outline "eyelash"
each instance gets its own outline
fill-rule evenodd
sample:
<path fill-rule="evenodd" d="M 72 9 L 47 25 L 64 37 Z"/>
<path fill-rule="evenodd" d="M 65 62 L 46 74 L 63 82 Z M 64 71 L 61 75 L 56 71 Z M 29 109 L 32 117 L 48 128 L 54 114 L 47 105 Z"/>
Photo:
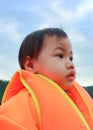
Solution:
<path fill-rule="evenodd" d="M 64 57 L 63 54 L 59 54 L 57 55 L 56 56 L 62 59 Z M 73 56 L 72 56 L 69 58 L 71 62 L 72 60 L 73 62 Z"/>
<path fill-rule="evenodd" d="M 63 54 L 59 54 L 55 56 L 58 56 L 56 57 L 63 58 Z"/>

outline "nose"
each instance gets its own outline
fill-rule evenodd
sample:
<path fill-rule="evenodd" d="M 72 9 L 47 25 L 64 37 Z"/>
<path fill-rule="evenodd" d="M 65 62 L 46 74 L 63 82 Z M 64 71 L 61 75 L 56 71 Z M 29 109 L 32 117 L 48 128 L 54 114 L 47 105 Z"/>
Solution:
<path fill-rule="evenodd" d="M 74 69 L 75 67 L 72 61 L 68 61 L 66 64 L 66 68 L 69 69 Z"/>

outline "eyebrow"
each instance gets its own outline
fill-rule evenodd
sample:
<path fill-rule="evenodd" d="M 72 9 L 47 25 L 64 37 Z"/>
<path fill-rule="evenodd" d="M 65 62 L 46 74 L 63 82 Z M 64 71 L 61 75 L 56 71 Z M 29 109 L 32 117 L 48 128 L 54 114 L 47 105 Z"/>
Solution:
<path fill-rule="evenodd" d="M 57 47 L 53 50 L 58 50 L 65 51 L 65 49 L 61 47 Z M 73 54 L 72 50 L 70 53 L 71 54 Z"/>

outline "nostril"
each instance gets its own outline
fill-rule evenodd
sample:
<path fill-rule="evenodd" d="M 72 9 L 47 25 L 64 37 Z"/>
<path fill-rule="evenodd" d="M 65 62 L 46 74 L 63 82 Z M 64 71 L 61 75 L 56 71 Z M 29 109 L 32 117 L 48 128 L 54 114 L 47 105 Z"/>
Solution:
<path fill-rule="evenodd" d="M 66 64 L 66 68 L 69 69 L 74 69 L 74 64 L 71 62 L 67 63 Z"/>
<path fill-rule="evenodd" d="M 74 64 L 72 62 L 71 64 L 71 68 L 74 68 Z"/>
<path fill-rule="evenodd" d="M 74 65 L 72 65 L 71 68 L 74 69 Z"/>

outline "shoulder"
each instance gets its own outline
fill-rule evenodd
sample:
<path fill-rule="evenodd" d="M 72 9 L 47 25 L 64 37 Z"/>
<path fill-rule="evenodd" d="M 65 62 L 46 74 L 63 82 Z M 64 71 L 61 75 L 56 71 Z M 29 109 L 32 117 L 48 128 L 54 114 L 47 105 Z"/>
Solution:
<path fill-rule="evenodd" d="M 4 116 L 7 116 L 8 118 L 16 120 L 16 121 L 21 123 L 21 121 L 24 125 L 25 123 L 25 122 L 23 123 L 22 120 L 23 120 L 30 123 L 30 122 L 34 121 L 36 125 L 38 123 L 37 119 L 37 115 L 35 106 L 32 98 L 28 91 L 24 88 L 25 89 L 23 89 L 10 99 L 8 101 L 4 103 L 0 106 L 0 114 Z"/>

